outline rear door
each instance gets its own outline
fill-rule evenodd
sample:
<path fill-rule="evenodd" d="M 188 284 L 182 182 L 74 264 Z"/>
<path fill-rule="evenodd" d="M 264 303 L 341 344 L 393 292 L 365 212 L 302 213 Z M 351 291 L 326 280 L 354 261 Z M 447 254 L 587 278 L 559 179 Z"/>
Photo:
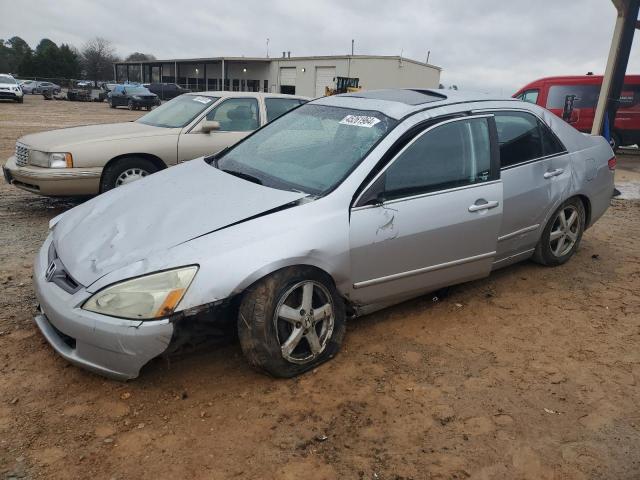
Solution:
<path fill-rule="evenodd" d="M 260 111 L 258 99 L 254 97 L 236 97 L 223 100 L 207 113 L 201 122 L 190 130 L 180 135 L 178 145 L 178 161 L 180 162 L 215 153 L 238 142 L 260 126 Z M 206 133 L 201 130 L 201 125 L 204 120 L 217 121 L 220 125 L 220 129 Z"/>
<path fill-rule="evenodd" d="M 549 128 L 537 117 L 527 111 L 494 111 L 500 152 L 501 173 L 504 200 L 503 217 L 498 240 L 496 260 L 499 263 L 507 260 L 515 255 L 530 253 L 536 245 L 550 210 L 556 208 L 568 186 L 571 179 L 571 168 L 570 157 L 565 148 Z"/>
<path fill-rule="evenodd" d="M 497 238 L 502 216 L 502 194 L 494 123 L 492 115 L 476 115 L 447 121 L 428 128 L 415 136 L 378 175 L 355 202 L 351 212 L 350 229 L 351 262 L 353 285 L 353 300 L 363 305 L 396 300 L 449 285 L 485 276 L 491 271 L 496 251 Z"/>

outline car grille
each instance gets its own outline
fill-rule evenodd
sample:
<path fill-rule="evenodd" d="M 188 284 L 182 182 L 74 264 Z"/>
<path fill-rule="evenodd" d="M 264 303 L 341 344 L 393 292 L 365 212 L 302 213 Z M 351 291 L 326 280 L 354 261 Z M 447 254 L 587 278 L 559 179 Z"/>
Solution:
<path fill-rule="evenodd" d="M 28 162 L 29 154 L 29 150 L 26 146 L 16 142 L 15 158 L 16 156 L 16 164 L 19 166 L 25 166 Z"/>
<path fill-rule="evenodd" d="M 71 294 L 75 294 L 82 286 L 72 278 L 68 273 L 58 256 L 53 243 L 53 241 L 50 245 L 48 252 L 48 263 L 46 275 L 46 280 L 55 284 L 62 289 Z"/>

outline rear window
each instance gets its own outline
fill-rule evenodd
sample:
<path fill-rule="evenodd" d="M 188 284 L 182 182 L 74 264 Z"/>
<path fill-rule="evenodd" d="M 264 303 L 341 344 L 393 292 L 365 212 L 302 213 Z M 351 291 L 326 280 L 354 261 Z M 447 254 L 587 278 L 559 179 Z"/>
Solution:
<path fill-rule="evenodd" d="M 267 121 L 269 122 L 282 115 L 292 109 L 298 106 L 304 102 L 297 99 L 279 98 L 265 98 L 265 102 L 267 113 Z"/>

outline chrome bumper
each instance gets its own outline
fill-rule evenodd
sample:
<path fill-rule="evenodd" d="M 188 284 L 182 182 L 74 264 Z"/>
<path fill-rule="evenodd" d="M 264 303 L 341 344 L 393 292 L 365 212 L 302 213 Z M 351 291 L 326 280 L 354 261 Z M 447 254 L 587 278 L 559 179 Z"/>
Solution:
<path fill-rule="evenodd" d="M 173 334 L 173 326 L 168 319 L 153 321 L 136 321 L 120 319 L 93 313 L 79 308 L 90 295 L 84 288 L 73 294 L 69 294 L 53 283 L 46 281 L 45 276 L 48 249 L 51 241 L 51 235 L 45 242 L 35 260 L 33 277 L 36 296 L 40 304 L 41 313 L 33 319 L 43 335 L 57 353 L 71 363 L 104 376 L 120 380 L 125 380 L 137 377 L 141 368 L 150 360 L 164 352 L 169 345 Z"/>

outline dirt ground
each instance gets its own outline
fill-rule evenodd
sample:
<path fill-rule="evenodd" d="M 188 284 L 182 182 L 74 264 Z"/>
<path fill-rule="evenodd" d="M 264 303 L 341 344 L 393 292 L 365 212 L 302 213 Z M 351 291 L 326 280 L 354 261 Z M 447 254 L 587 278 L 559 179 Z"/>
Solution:
<path fill-rule="evenodd" d="M 42 198 L 1 184 L 0 201 L 0 478 L 191 479 L 513 479 L 640 479 L 640 200 L 613 200 L 607 215 L 585 234 L 579 254 L 563 267 L 546 268 L 527 262 L 497 272 L 489 278 L 455 287 L 449 296 L 437 302 L 427 296 L 351 322 L 342 353 L 331 362 L 295 380 L 275 380 L 252 371 L 243 360 L 238 343 L 233 342 L 170 360 L 152 362 L 134 382 L 116 383 L 69 365 L 52 351 L 32 323 L 36 305 L 31 283 L 32 258 L 46 235 L 48 220 L 78 202 Z M 40 96 L 28 96 L 23 105 L 0 103 L 0 158 L 8 158 L 19 135 L 70 125 L 131 120 L 139 113 L 109 109 L 107 105 L 44 101 Z M 624 156 L 617 174 L 627 182 L 638 181 L 640 157 Z"/>

